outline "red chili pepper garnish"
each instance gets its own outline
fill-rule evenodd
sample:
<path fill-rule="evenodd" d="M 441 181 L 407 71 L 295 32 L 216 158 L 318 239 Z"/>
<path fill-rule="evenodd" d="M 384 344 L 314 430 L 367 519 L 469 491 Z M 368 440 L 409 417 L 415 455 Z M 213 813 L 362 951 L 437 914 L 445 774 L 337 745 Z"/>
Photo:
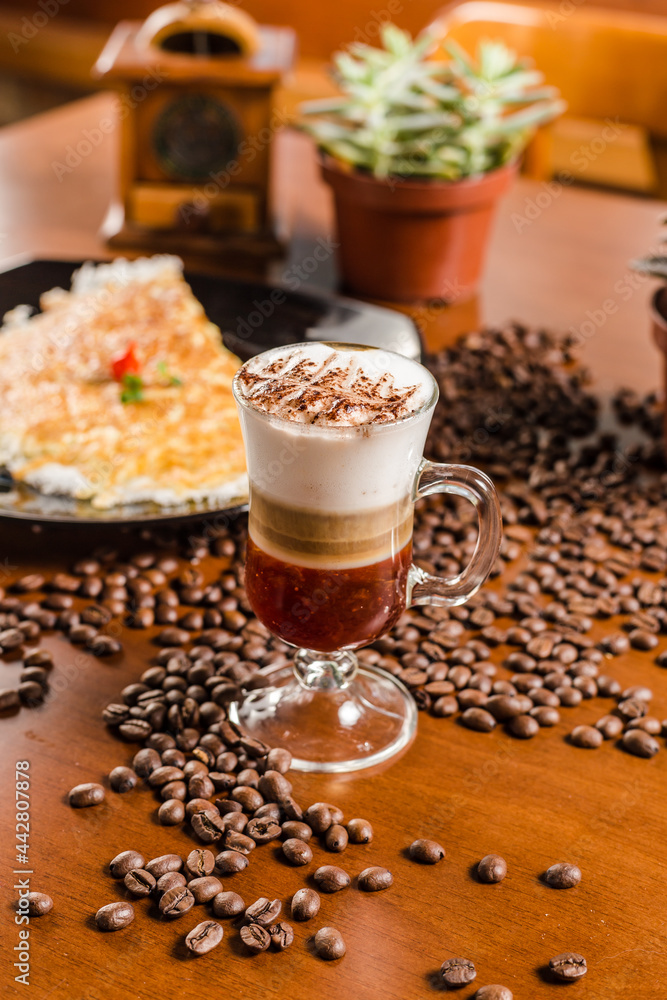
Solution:
<path fill-rule="evenodd" d="M 125 354 L 112 361 L 111 366 L 112 373 L 115 380 L 121 382 L 126 375 L 135 375 L 139 373 L 141 369 L 141 365 L 135 353 L 136 345 L 133 341 L 129 346 Z"/>

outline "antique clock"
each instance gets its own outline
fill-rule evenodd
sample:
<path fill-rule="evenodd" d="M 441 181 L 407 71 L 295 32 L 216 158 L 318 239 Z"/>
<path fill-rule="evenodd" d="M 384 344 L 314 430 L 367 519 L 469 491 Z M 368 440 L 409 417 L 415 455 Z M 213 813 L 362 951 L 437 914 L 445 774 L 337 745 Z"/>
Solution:
<path fill-rule="evenodd" d="M 207 253 L 228 249 L 270 254 L 278 248 L 271 225 L 270 170 L 272 139 L 287 117 L 274 107 L 274 91 L 294 61 L 295 35 L 290 28 L 261 26 L 239 8 L 214 0 L 184 0 L 157 8 L 144 22 L 124 21 L 116 26 L 95 66 L 96 75 L 119 91 L 119 113 L 121 130 L 119 196 L 110 209 L 102 229 L 110 245 Z"/>

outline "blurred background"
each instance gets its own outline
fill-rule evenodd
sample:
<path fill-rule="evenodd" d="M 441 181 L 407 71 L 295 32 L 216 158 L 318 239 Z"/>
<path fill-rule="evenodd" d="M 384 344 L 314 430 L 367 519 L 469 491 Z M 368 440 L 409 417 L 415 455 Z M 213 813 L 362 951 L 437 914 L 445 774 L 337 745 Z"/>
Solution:
<path fill-rule="evenodd" d="M 567 172 L 575 182 L 647 196 L 667 197 L 667 0 L 566 0 L 495 3 L 473 2 L 443 6 L 432 0 L 336 0 L 317 4 L 309 0 L 243 0 L 239 5 L 261 23 L 290 25 L 298 33 L 299 61 L 281 96 L 281 103 L 292 111 L 301 100 L 334 92 L 325 68 L 333 51 L 354 40 L 377 44 L 380 24 L 387 19 L 415 34 L 435 20 L 438 30 L 456 38 L 470 50 L 483 37 L 500 37 L 519 53 L 533 57 L 549 82 L 559 87 L 568 104 L 568 113 L 551 128 L 543 130 L 525 158 L 524 172 L 543 180 Z M 91 69 L 114 25 L 121 19 L 144 19 L 158 4 L 153 0 L 13 0 L 12 5 L 0 3 L 0 124 L 8 124 L 93 92 L 100 85 L 91 78 Z M 592 141 L 600 145 L 601 123 L 609 125 L 607 148 L 588 151 Z"/>

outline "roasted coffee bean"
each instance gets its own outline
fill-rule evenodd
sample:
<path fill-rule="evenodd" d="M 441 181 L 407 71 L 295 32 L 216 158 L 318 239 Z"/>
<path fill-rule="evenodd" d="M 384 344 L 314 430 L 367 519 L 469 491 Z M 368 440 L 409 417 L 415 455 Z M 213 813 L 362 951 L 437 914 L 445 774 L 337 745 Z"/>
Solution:
<path fill-rule="evenodd" d="M 216 855 L 215 860 L 215 871 L 220 874 L 225 875 L 237 873 L 245 869 L 248 865 L 248 859 L 246 855 L 234 850 L 225 850 Z"/>
<path fill-rule="evenodd" d="M 553 888 L 560 889 L 572 888 L 580 883 L 582 875 L 581 871 L 576 865 L 568 863 L 558 863 L 549 867 L 544 874 L 544 879 L 547 884 Z"/>
<path fill-rule="evenodd" d="M 292 790 L 291 782 L 279 771 L 268 770 L 259 778 L 258 787 L 260 792 L 266 801 L 271 802 L 278 802 L 283 798 L 291 794 Z"/>
<path fill-rule="evenodd" d="M 182 887 L 186 885 L 187 881 L 185 877 L 182 873 L 174 871 L 169 871 L 159 877 L 156 884 L 156 891 L 159 897 L 170 889 L 176 887 Z"/>
<path fill-rule="evenodd" d="M 251 837 L 257 844 L 264 844 L 281 837 L 281 826 L 270 818 L 266 817 L 255 817 L 250 820 L 245 828 L 246 835 Z"/>
<path fill-rule="evenodd" d="M 93 575 L 91 575 L 82 580 L 78 591 L 81 596 L 86 598 L 95 599 L 102 593 L 103 587 L 103 582 L 101 578 Z"/>
<path fill-rule="evenodd" d="M 313 877 L 319 888 L 323 891 L 329 893 L 335 893 L 349 886 L 351 881 L 350 876 L 340 868 L 330 865 L 326 865 L 318 868 L 314 873 Z"/>
<path fill-rule="evenodd" d="M 21 671 L 20 680 L 21 683 L 30 682 L 37 682 L 44 688 L 48 687 L 48 672 L 41 667 L 28 667 Z"/>
<path fill-rule="evenodd" d="M 291 914 L 294 919 L 300 921 L 306 921 L 315 917 L 319 912 L 321 903 L 320 896 L 314 890 L 307 888 L 302 888 L 295 893 L 291 901 Z"/>
<path fill-rule="evenodd" d="M 603 743 L 603 735 L 599 728 L 587 725 L 581 725 L 574 728 L 570 735 L 570 742 L 578 747 L 589 749 L 597 748 Z"/>
<path fill-rule="evenodd" d="M 551 727 L 557 725 L 560 721 L 560 714 L 555 707 L 544 705 L 539 705 L 530 710 L 529 715 L 536 719 L 540 727 Z"/>
<path fill-rule="evenodd" d="M 185 870 L 187 874 L 195 878 L 207 876 L 213 872 L 215 865 L 215 858 L 212 852 L 206 849 L 194 849 L 188 856 L 185 861 Z"/>
<path fill-rule="evenodd" d="M 282 850 L 285 857 L 289 864 L 295 866 L 303 866 L 308 864 L 312 861 L 313 855 L 312 851 L 309 845 L 301 840 L 295 838 L 291 838 L 284 841 L 282 845 Z"/>
<path fill-rule="evenodd" d="M 491 714 L 495 720 L 501 722 L 506 721 L 522 713 L 522 706 L 520 701 L 511 695 L 503 694 L 495 694 L 488 698 L 484 709 Z M 517 688 L 512 688 L 515 692 Z"/>
<path fill-rule="evenodd" d="M 153 610 L 149 607 L 143 607 L 138 607 L 129 614 L 125 620 L 125 624 L 133 628 L 140 629 L 144 629 L 154 625 L 155 617 Z"/>
<path fill-rule="evenodd" d="M 270 900 L 265 897 L 260 897 L 246 908 L 245 917 L 248 922 L 254 923 L 264 927 L 270 926 L 280 914 L 283 905 L 279 899 Z"/>
<path fill-rule="evenodd" d="M 38 573 L 32 573 L 23 576 L 14 582 L 12 589 L 20 593 L 25 593 L 42 590 L 44 586 L 45 582 L 44 576 Z"/>
<path fill-rule="evenodd" d="M 90 644 L 99 634 L 97 630 L 94 626 L 87 624 L 78 624 L 70 628 L 68 635 L 69 641 L 74 644 Z"/>
<path fill-rule="evenodd" d="M 372 826 L 367 820 L 359 818 L 353 818 L 347 822 L 346 827 L 349 841 L 354 844 L 361 844 L 370 843 L 373 839 L 373 830 Z"/>
<path fill-rule="evenodd" d="M 148 896 L 152 893 L 156 886 L 156 878 L 148 872 L 140 868 L 136 868 L 129 871 L 124 878 L 124 886 L 134 895 L 140 897 Z"/>
<path fill-rule="evenodd" d="M 444 858 L 446 853 L 444 848 L 438 843 L 432 840 L 426 839 L 418 839 L 413 841 L 408 850 L 410 859 L 422 864 L 435 864 Z"/>
<path fill-rule="evenodd" d="M 283 922 L 279 922 L 268 927 L 272 946 L 279 951 L 284 951 L 293 943 L 294 937 L 294 931 L 290 924 Z"/>
<path fill-rule="evenodd" d="M 158 820 L 161 825 L 166 826 L 173 826 L 181 824 L 185 819 L 185 807 L 183 801 L 178 798 L 168 798 L 160 806 L 158 810 Z"/>
<path fill-rule="evenodd" d="M 315 803 L 306 810 L 303 816 L 304 821 L 309 825 L 315 834 L 323 834 L 331 826 L 333 821 L 328 806 L 324 803 Z"/>
<path fill-rule="evenodd" d="M 373 892 L 385 890 L 393 884 L 393 876 L 387 869 L 379 866 L 372 866 L 363 870 L 358 877 L 358 885 L 361 890 L 367 892 Z"/>
<path fill-rule="evenodd" d="M 617 707 L 618 710 L 626 721 L 646 715 L 648 711 L 648 707 L 647 703 L 640 699 L 636 698 L 630 698 L 620 701 Z"/>
<path fill-rule="evenodd" d="M 33 707 L 40 703 L 44 698 L 45 694 L 45 688 L 39 683 L 35 681 L 24 681 L 18 684 L 17 690 L 20 700 L 25 706 Z"/>
<path fill-rule="evenodd" d="M 337 853 L 343 852 L 346 848 L 348 844 L 348 836 L 346 828 L 339 824 L 334 824 L 326 831 L 325 838 L 325 845 L 328 850 Z"/>
<path fill-rule="evenodd" d="M 549 964 L 549 968 L 554 977 L 562 981 L 573 981 L 578 979 L 587 973 L 587 964 L 585 958 L 581 955 L 577 953 L 563 953 L 550 959 Z"/>
<path fill-rule="evenodd" d="M 115 792 L 124 793 L 134 788 L 138 782 L 138 776 L 131 768 L 123 766 L 117 766 L 109 773 L 109 780 L 110 786 Z"/>
<path fill-rule="evenodd" d="M 24 641 L 24 634 L 17 628 L 11 628 L 0 631 L 0 649 L 3 651 L 10 651 L 18 648 Z"/>
<path fill-rule="evenodd" d="M 234 801 L 240 802 L 245 812 L 252 813 L 264 803 L 264 799 L 260 792 L 253 788 L 246 786 L 241 786 L 237 785 L 230 793 L 230 798 Z"/>
<path fill-rule="evenodd" d="M 76 808 L 80 808 L 98 805 L 104 801 L 105 797 L 105 790 L 101 784 L 93 782 L 89 782 L 80 784 L 71 789 L 68 796 L 70 806 Z"/>
<path fill-rule="evenodd" d="M 155 638 L 155 642 L 160 646 L 165 647 L 177 647 L 182 646 L 190 641 L 190 636 L 188 632 L 182 629 L 174 627 L 167 627 L 159 632 Z"/>
<path fill-rule="evenodd" d="M 287 796 L 278 803 L 281 808 L 286 821 L 302 821 L 304 817 L 303 811 L 300 805 L 296 802 L 292 796 Z"/>
<path fill-rule="evenodd" d="M 662 731 L 662 723 L 656 717 L 650 716 L 645 716 L 640 718 L 629 720 L 625 725 L 626 730 L 633 729 L 640 729 L 652 735 L 660 735 Z"/>
<path fill-rule="evenodd" d="M 214 782 L 210 779 L 208 775 L 201 774 L 197 774 L 192 776 L 188 782 L 188 795 L 194 798 L 203 798 L 207 799 L 213 796 L 216 790 Z"/>
<path fill-rule="evenodd" d="M 215 916 L 222 919 L 233 917 L 244 913 L 245 909 L 245 904 L 241 896 L 235 892 L 225 891 L 217 894 L 212 901 L 212 909 Z"/>
<path fill-rule="evenodd" d="M 73 599 L 70 594 L 62 593 L 49 593 L 42 603 L 42 606 L 50 610 L 59 611 L 65 610 L 71 608 L 73 605 Z M 78 580 L 77 582 L 77 590 L 78 588 Z"/>
<path fill-rule="evenodd" d="M 31 917 L 39 917 L 45 915 L 50 912 L 53 907 L 53 900 L 48 894 L 36 891 L 30 891 L 27 898 L 28 902 L 28 912 Z"/>
<path fill-rule="evenodd" d="M 0 690 L 0 711 L 7 711 L 14 710 L 20 707 L 21 703 L 21 699 L 17 690 L 9 689 L 5 688 Z"/>
<path fill-rule="evenodd" d="M 285 840 L 292 839 L 297 839 L 306 842 L 312 838 L 312 829 L 303 822 L 292 820 L 288 820 L 281 825 L 282 836 Z"/>
<path fill-rule="evenodd" d="M 528 714 L 521 714 L 513 718 L 508 722 L 507 727 L 508 731 L 516 738 L 523 739 L 529 739 L 534 737 L 538 732 L 540 727 L 538 720 Z"/>
<path fill-rule="evenodd" d="M 240 935 L 243 942 L 249 950 L 255 953 L 261 952 L 267 950 L 271 942 L 270 936 L 267 930 L 263 927 L 255 923 L 251 923 L 241 928 Z"/>
<path fill-rule="evenodd" d="M 42 666 L 48 669 L 53 666 L 53 656 L 48 650 L 42 649 L 34 649 L 25 653 L 23 657 L 24 666 Z"/>
<path fill-rule="evenodd" d="M 174 886 L 164 892 L 160 898 L 158 906 L 161 914 L 168 919 L 174 919 L 184 915 L 195 905 L 195 899 L 189 888 L 182 886 Z"/>
<path fill-rule="evenodd" d="M 645 758 L 650 758 L 656 755 L 660 748 L 656 740 L 648 733 L 640 729 L 630 729 L 623 734 L 621 742 L 624 749 L 633 755 Z"/>
<path fill-rule="evenodd" d="M 637 628 L 630 632 L 628 637 L 631 646 L 636 649 L 644 651 L 651 650 L 657 647 L 659 641 L 656 635 L 644 629 Z"/>
<path fill-rule="evenodd" d="M 554 693 L 558 696 L 562 706 L 567 707 L 574 707 L 580 704 L 583 699 L 582 692 L 575 687 L 562 686 L 555 689 Z"/>
<path fill-rule="evenodd" d="M 264 819 L 269 820 L 273 823 L 280 825 L 282 814 L 281 810 L 277 803 L 266 803 L 253 813 L 253 819 Z"/>
<path fill-rule="evenodd" d="M 238 852 L 247 855 L 251 853 L 255 848 L 255 843 L 253 839 L 234 829 L 226 829 L 223 838 L 224 847 L 229 850 Z"/>
<path fill-rule="evenodd" d="M 184 777 L 184 773 L 182 769 L 171 765 L 161 765 L 151 772 L 147 779 L 149 785 L 153 788 L 158 788 L 172 781 L 181 781 Z"/>
<path fill-rule="evenodd" d="M 489 733 L 495 728 L 496 722 L 492 714 L 481 707 L 470 707 L 465 710 L 461 717 L 462 724 L 467 728 L 480 732 Z"/>
<path fill-rule="evenodd" d="M 146 864 L 143 867 L 148 871 L 157 879 L 168 872 L 179 872 L 183 866 L 183 860 L 178 854 L 165 854 L 152 859 Z"/>
<path fill-rule="evenodd" d="M 513 1000 L 513 993 L 508 987 L 496 984 L 480 987 L 474 994 L 473 1000 Z"/>
<path fill-rule="evenodd" d="M 118 901 L 106 905 L 100 908 L 97 912 L 95 918 L 97 926 L 101 931 L 109 932 L 123 929 L 129 925 L 134 920 L 135 912 L 133 907 L 129 902 L 123 901 Z"/>
<path fill-rule="evenodd" d="M 110 873 L 113 878 L 120 879 L 124 878 L 128 872 L 134 869 L 143 869 L 145 862 L 145 857 L 137 851 L 129 850 L 120 853 L 111 860 L 109 864 Z"/>
<path fill-rule="evenodd" d="M 88 647 L 91 653 L 98 657 L 103 657 L 115 655 L 121 651 L 122 647 L 118 641 L 107 635 L 98 635 L 89 642 Z"/>
<path fill-rule="evenodd" d="M 445 961 L 442 965 L 440 971 L 441 976 L 446 985 L 456 987 L 467 985 L 475 979 L 476 975 L 476 971 L 473 962 L 464 958 L 452 958 Z"/>
<path fill-rule="evenodd" d="M 492 884 L 500 882 L 504 879 L 507 873 L 507 863 L 500 855 L 494 854 L 489 854 L 482 858 L 479 862 L 476 869 L 477 875 L 481 882 Z"/>
<path fill-rule="evenodd" d="M 216 922 L 211 920 L 207 920 L 198 924 L 186 935 L 185 942 L 186 946 L 193 954 L 198 955 L 206 954 L 219 944 L 222 940 L 224 932 L 222 926 Z"/>
<path fill-rule="evenodd" d="M 324 927 L 319 929 L 315 935 L 314 942 L 315 951 L 319 957 L 327 961 L 337 960 L 343 957 L 346 952 L 346 947 L 342 936 L 338 930 L 332 927 Z"/>
<path fill-rule="evenodd" d="M 266 760 L 267 771 L 275 771 L 284 774 L 288 772 L 291 766 L 292 760 L 292 754 L 284 748 L 277 747 L 271 749 L 268 754 Z"/>
<path fill-rule="evenodd" d="M 221 817 L 211 811 L 202 811 L 195 812 L 190 818 L 190 823 L 194 832 L 199 839 L 206 843 L 213 843 L 221 839 L 226 831 Z"/>
<path fill-rule="evenodd" d="M 196 903 L 200 904 L 208 902 L 221 893 L 223 888 L 220 879 L 210 875 L 193 879 L 187 884 L 195 899 Z"/>
<path fill-rule="evenodd" d="M 623 722 L 618 716 L 609 715 L 605 715 L 596 722 L 595 727 L 601 732 L 604 739 L 612 739 L 618 737 L 622 732 L 624 727 Z"/>

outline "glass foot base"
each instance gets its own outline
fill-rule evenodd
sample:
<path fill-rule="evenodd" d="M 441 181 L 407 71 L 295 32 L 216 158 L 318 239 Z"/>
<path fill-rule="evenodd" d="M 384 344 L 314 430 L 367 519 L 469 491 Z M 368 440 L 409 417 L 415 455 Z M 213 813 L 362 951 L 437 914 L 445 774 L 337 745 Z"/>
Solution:
<path fill-rule="evenodd" d="M 297 656 L 297 674 L 291 665 L 279 665 L 265 672 L 267 686 L 249 691 L 243 701 L 230 706 L 230 718 L 241 725 L 251 735 L 272 746 L 283 746 L 293 754 L 293 769 L 314 772 L 350 772 L 373 766 L 388 760 L 409 743 L 416 729 L 417 712 L 414 700 L 402 683 L 383 670 L 369 666 L 359 666 L 343 687 L 333 683 L 309 686 L 309 676 L 298 666 L 299 652 Z"/>

